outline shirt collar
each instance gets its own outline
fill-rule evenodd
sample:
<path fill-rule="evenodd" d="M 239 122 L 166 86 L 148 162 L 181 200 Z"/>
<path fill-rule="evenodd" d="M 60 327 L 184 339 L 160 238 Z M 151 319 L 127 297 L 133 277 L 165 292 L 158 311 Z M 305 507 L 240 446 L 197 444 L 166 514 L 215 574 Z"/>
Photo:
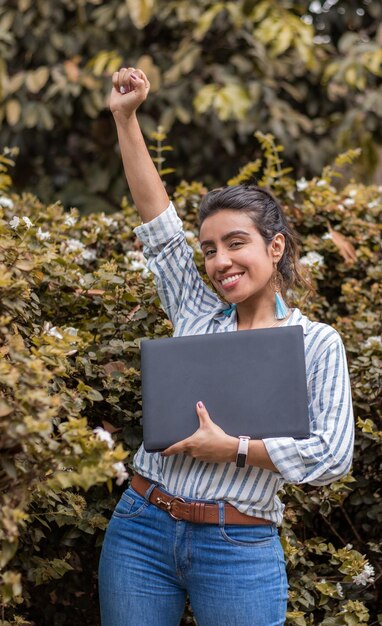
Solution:
<path fill-rule="evenodd" d="M 296 308 L 293 308 L 292 311 L 290 318 L 286 321 L 285 326 L 300 325 L 302 326 L 304 335 L 308 335 L 308 325 L 309 321 L 308 318 L 301 313 L 300 309 Z"/>
<path fill-rule="evenodd" d="M 301 313 L 300 309 L 296 308 L 292 308 L 292 313 L 288 320 L 282 326 L 302 325 L 304 335 L 308 334 L 308 318 Z M 222 305 L 219 309 L 216 315 L 217 320 L 221 323 L 225 324 L 229 321 L 233 320 L 233 316 L 236 310 L 236 305 L 234 304 L 222 303 Z"/>

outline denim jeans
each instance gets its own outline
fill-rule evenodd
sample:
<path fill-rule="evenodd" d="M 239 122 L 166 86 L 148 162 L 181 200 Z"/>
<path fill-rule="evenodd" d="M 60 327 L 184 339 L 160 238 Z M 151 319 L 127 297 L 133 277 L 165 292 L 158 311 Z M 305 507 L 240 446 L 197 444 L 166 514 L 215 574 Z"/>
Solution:
<path fill-rule="evenodd" d="M 99 581 L 102 626 L 177 626 L 182 618 L 187 593 L 198 626 L 282 626 L 285 621 L 287 597 L 287 584 L 284 559 L 277 530 L 274 525 L 245 526 L 241 525 L 224 525 L 224 504 L 220 503 L 220 524 L 200 524 L 175 520 L 165 511 L 148 502 L 151 487 L 143 498 L 131 488 L 127 488 L 117 505 L 106 532 L 100 560 Z"/>

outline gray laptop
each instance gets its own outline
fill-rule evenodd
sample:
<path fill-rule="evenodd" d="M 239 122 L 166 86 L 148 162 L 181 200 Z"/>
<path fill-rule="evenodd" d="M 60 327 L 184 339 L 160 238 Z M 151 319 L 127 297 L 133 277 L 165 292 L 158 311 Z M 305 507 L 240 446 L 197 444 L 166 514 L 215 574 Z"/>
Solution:
<path fill-rule="evenodd" d="M 308 404 L 304 344 L 302 326 L 293 326 L 147 340 L 141 341 L 141 359 L 144 448 L 150 452 L 159 451 L 193 434 L 200 424 L 195 406 L 199 399 L 204 403 L 212 420 L 218 424 L 226 433 L 234 436 L 247 435 L 255 439 L 270 437 L 284 437 L 305 438 L 309 436 Z"/>

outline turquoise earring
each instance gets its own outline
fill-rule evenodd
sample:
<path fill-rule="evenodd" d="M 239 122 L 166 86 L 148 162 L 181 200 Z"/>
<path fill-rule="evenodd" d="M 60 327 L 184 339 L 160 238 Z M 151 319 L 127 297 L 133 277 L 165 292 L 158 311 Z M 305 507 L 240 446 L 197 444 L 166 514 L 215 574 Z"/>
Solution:
<path fill-rule="evenodd" d="M 272 279 L 275 296 L 275 319 L 280 320 L 284 319 L 287 315 L 289 311 L 288 307 L 283 298 L 281 294 L 282 278 L 282 274 L 277 270 L 277 266 L 276 264 Z"/>
<path fill-rule="evenodd" d="M 281 295 L 277 290 L 275 293 L 275 319 L 280 320 L 284 319 L 287 316 L 288 312 L 288 308 L 284 300 Z"/>

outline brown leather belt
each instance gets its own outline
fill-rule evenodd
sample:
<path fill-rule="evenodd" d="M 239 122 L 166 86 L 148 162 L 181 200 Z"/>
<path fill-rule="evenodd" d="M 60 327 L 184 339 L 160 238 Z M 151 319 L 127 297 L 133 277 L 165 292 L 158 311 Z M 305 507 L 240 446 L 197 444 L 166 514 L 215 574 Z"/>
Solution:
<path fill-rule="evenodd" d="M 218 504 L 210 504 L 200 501 L 186 501 L 182 498 L 178 496 L 171 496 L 158 487 L 155 487 L 152 491 L 149 498 L 149 502 L 169 513 L 170 516 L 176 520 L 182 520 L 196 523 L 219 524 L 219 509 Z M 224 505 L 225 519 L 225 524 L 254 525 L 272 525 L 272 521 L 244 514 L 231 505 L 227 503 Z M 144 496 L 146 492 L 153 483 L 139 474 L 135 474 L 131 482 L 131 486 L 139 495 Z"/>

